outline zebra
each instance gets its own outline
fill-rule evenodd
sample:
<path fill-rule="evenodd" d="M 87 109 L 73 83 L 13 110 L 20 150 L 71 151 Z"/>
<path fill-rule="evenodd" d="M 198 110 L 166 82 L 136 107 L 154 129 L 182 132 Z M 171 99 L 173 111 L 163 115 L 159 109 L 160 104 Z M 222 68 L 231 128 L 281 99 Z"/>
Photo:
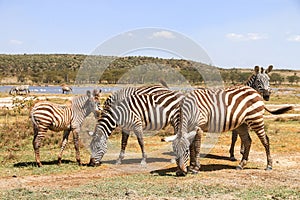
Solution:
<path fill-rule="evenodd" d="M 25 95 L 30 93 L 29 86 L 27 85 L 22 85 L 20 86 L 15 86 L 10 89 L 9 94 L 12 95 L 20 95 L 25 94 Z"/>
<path fill-rule="evenodd" d="M 253 88 L 254 89 L 259 93 L 260 93 L 264 100 L 269 101 L 270 95 L 271 93 L 269 80 L 270 80 L 268 73 L 272 72 L 273 66 L 269 65 L 267 69 L 262 68 L 258 66 L 254 66 L 254 72 L 255 73 L 250 76 L 245 84 L 246 85 Z M 241 131 L 245 130 L 244 125 L 243 128 L 238 128 L 233 130 L 232 133 L 231 143 L 229 152 L 230 154 L 230 158 L 228 158 L 232 161 L 236 161 L 237 160 L 234 155 L 234 151 L 235 143 L 236 143 L 239 131 Z M 243 153 L 243 144 L 241 144 L 241 153 Z"/>
<path fill-rule="evenodd" d="M 174 115 L 179 107 L 181 101 L 184 95 L 178 92 L 172 91 L 167 91 L 159 94 L 148 94 L 132 95 L 124 99 L 111 107 L 104 107 L 100 117 L 95 127 L 92 140 L 90 144 L 91 152 L 90 166 L 96 166 L 101 164 L 100 162 L 103 156 L 107 151 L 107 141 L 113 130 L 118 126 L 119 126 L 128 131 L 133 131 L 137 137 L 142 153 L 141 165 L 145 165 L 147 156 L 144 149 L 143 134 L 143 130 L 160 130 L 170 124 L 176 129 L 178 123 L 175 121 L 180 118 Z M 120 155 L 122 160 L 124 155 L 121 149 Z"/>
<path fill-rule="evenodd" d="M 63 85 L 61 89 L 62 89 L 62 94 L 70 94 L 68 93 L 72 92 L 72 88 L 66 85 Z"/>
<path fill-rule="evenodd" d="M 79 148 L 79 142 L 78 140 L 79 136 L 79 132 L 84 119 L 91 113 L 97 116 L 99 108 L 99 102 L 101 90 L 100 91 L 94 90 L 92 94 L 89 90 L 85 95 L 73 98 L 70 105 L 64 105 L 56 104 L 46 101 L 42 101 L 35 104 L 31 111 L 30 115 L 33 126 L 34 133 L 33 144 L 35 155 L 36 162 L 39 168 L 43 166 L 40 160 L 39 148 L 41 140 L 45 135 L 48 129 L 56 132 L 60 131 L 64 131 L 62 143 L 59 155 L 58 156 L 58 164 L 61 164 L 62 154 L 65 147 L 68 141 L 68 137 L 71 131 L 73 132 L 73 136 L 76 153 L 76 159 L 79 164 L 81 164 Z"/>
<path fill-rule="evenodd" d="M 264 147 L 267 157 L 267 165 L 266 170 L 272 170 L 272 159 L 270 153 L 269 139 L 265 132 L 264 125 L 263 114 L 265 110 L 273 114 L 279 114 L 294 108 L 291 106 L 285 107 L 272 111 L 266 108 L 260 94 L 255 90 L 248 86 L 236 86 L 225 89 L 197 89 L 190 92 L 186 96 L 182 101 L 181 108 L 177 110 L 179 118 L 179 128 L 178 128 L 172 144 L 178 169 L 176 173 L 178 176 L 187 174 L 187 164 L 190 153 L 192 159 L 192 153 L 198 158 L 200 155 L 200 150 L 201 132 L 223 132 L 235 129 L 239 127 L 240 129 L 244 127 L 244 130 L 239 132 L 241 138 L 244 146 L 244 151 L 243 156 L 237 168 L 238 169 L 243 169 L 247 162 L 251 143 L 251 139 L 247 131 L 249 126 L 256 133 Z M 191 143 L 195 143 L 195 152 L 191 152 L 188 150 Z M 196 131 L 196 135 L 188 135 L 192 131 Z M 197 160 L 196 166 L 200 166 Z"/>
<path fill-rule="evenodd" d="M 136 87 L 129 87 L 123 88 L 114 93 L 108 97 L 104 103 L 104 107 L 108 108 L 112 106 L 117 104 L 117 103 L 131 95 L 152 94 L 157 94 L 161 93 L 168 92 L 170 91 L 166 83 L 161 81 L 162 86 L 160 85 L 152 85 Z M 129 131 L 124 129 L 122 129 L 122 133 L 121 150 L 118 159 L 116 160 L 116 164 L 121 164 L 123 159 L 124 159 L 126 146 L 127 146 L 129 135 Z"/>

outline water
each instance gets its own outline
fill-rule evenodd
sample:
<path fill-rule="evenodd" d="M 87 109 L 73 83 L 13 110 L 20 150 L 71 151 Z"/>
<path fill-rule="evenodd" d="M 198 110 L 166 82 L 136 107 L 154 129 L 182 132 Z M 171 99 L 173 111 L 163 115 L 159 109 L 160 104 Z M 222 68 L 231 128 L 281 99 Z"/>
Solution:
<path fill-rule="evenodd" d="M 70 94 L 85 94 L 87 90 L 93 91 L 95 89 L 101 89 L 103 93 L 110 93 L 115 91 L 121 89 L 120 87 L 104 86 L 98 87 L 100 86 L 72 86 L 72 88 L 73 92 Z M 62 91 L 61 86 L 29 86 L 29 88 L 30 92 L 34 93 L 49 94 L 62 94 Z M 12 87 L 13 86 L 0 86 L 0 92 L 7 93 L 9 92 Z"/>

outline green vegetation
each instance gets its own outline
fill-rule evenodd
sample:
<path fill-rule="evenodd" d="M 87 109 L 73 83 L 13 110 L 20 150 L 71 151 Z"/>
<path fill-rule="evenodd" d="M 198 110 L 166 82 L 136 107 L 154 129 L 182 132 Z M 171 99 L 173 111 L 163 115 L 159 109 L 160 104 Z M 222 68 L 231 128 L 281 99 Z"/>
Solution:
<path fill-rule="evenodd" d="M 167 59 L 148 57 L 136 56 L 124 57 L 96 56 L 92 56 L 73 54 L 38 54 L 10 55 L 0 54 L 0 79 L 2 84 L 51 84 L 74 83 L 76 78 L 77 83 L 89 83 L 114 84 L 118 81 L 125 84 L 132 83 L 145 83 L 150 80 L 156 81 L 163 78 L 164 80 L 176 83 L 184 78 L 188 80 L 191 84 L 195 85 L 203 83 L 202 73 L 210 73 L 209 77 L 212 81 L 216 80 L 211 75 L 211 66 L 186 60 L 178 59 Z M 239 84 L 244 83 L 252 72 L 252 66 L 251 69 L 245 70 L 236 68 L 228 69 L 218 69 L 224 82 L 229 85 L 234 84 Z M 300 78 L 297 74 L 300 71 L 286 70 L 275 70 L 271 75 L 271 83 L 276 84 L 288 83 L 298 85 Z M 169 74 L 175 72 L 181 73 L 175 73 L 167 77 L 163 77 L 167 69 Z M 194 66 L 202 68 L 201 74 L 195 70 Z M 76 77 L 80 69 L 80 77 Z M 145 72 L 147 72 L 147 77 L 144 77 Z M 133 72 L 129 70 L 136 68 Z M 84 65 L 84 69 L 79 68 Z M 130 75 L 125 75 L 130 71 Z"/>

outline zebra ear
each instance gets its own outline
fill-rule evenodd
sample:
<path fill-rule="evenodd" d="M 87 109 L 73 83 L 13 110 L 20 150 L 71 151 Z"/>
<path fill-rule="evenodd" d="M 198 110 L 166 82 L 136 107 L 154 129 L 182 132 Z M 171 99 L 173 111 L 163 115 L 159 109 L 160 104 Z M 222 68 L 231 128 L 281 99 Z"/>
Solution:
<path fill-rule="evenodd" d="M 254 69 L 255 73 L 258 74 L 259 72 L 260 67 L 259 66 L 255 66 Z"/>
<path fill-rule="evenodd" d="M 268 65 L 270 66 L 266 69 L 265 73 L 270 73 L 272 71 L 273 67 L 273 65 Z"/>
<path fill-rule="evenodd" d="M 91 97 L 91 92 L 88 90 L 86 93 L 88 97 Z"/>
<path fill-rule="evenodd" d="M 261 73 L 264 73 L 264 69 L 265 68 L 261 67 Z"/>

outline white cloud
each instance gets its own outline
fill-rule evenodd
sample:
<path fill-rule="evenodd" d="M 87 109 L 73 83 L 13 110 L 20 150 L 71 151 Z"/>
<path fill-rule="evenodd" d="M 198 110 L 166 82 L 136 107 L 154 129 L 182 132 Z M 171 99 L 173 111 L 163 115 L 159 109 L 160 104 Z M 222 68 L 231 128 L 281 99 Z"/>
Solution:
<path fill-rule="evenodd" d="M 176 38 L 174 34 L 172 32 L 166 31 L 157 31 L 159 32 L 155 32 L 153 33 L 151 38 L 161 38 L 172 39 Z"/>
<path fill-rule="evenodd" d="M 300 42 L 300 35 L 294 35 L 287 38 L 288 41 L 296 42 Z"/>
<path fill-rule="evenodd" d="M 12 39 L 8 42 L 11 44 L 16 45 L 21 45 L 24 43 L 22 41 L 14 39 Z"/>
<path fill-rule="evenodd" d="M 257 33 L 253 33 L 241 34 L 233 33 L 229 33 L 225 35 L 227 36 L 226 37 L 231 40 L 240 41 L 250 41 L 266 39 L 269 38 L 266 35 Z"/>

